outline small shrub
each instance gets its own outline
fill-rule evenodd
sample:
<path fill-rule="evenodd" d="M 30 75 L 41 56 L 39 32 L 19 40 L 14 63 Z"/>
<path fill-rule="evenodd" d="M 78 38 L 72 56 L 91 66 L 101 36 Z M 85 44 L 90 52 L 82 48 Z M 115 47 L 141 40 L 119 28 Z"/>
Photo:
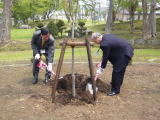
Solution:
<path fill-rule="evenodd" d="M 87 27 L 85 27 L 85 21 L 81 20 L 79 20 L 78 23 L 79 27 L 78 28 L 81 38 L 84 34 L 85 36 L 85 32 L 87 29 Z"/>
<path fill-rule="evenodd" d="M 43 23 L 39 23 L 38 22 L 37 27 L 40 28 L 44 27 L 44 24 Z"/>
<path fill-rule="evenodd" d="M 56 24 L 58 28 L 58 30 L 61 34 L 61 38 L 62 36 L 63 30 L 66 29 L 65 24 L 63 20 L 58 20 L 58 22 Z"/>
<path fill-rule="evenodd" d="M 58 29 L 57 25 L 53 22 L 55 21 L 50 21 L 47 26 L 52 35 L 55 37 L 57 36 L 59 32 Z"/>

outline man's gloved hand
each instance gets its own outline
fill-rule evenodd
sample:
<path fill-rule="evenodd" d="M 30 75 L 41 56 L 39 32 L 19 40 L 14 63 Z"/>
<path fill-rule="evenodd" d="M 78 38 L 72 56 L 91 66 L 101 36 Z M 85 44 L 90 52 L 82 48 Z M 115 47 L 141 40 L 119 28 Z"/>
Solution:
<path fill-rule="evenodd" d="M 100 68 L 101 66 L 101 62 L 95 65 L 97 66 L 95 67 Z"/>
<path fill-rule="evenodd" d="M 52 63 L 48 63 L 47 70 L 51 72 L 52 70 Z"/>
<path fill-rule="evenodd" d="M 96 72 L 96 74 L 100 75 L 98 74 L 100 74 L 105 70 L 103 68 L 99 67 Z"/>
<path fill-rule="evenodd" d="M 36 60 L 40 59 L 40 54 L 36 54 L 35 57 Z"/>

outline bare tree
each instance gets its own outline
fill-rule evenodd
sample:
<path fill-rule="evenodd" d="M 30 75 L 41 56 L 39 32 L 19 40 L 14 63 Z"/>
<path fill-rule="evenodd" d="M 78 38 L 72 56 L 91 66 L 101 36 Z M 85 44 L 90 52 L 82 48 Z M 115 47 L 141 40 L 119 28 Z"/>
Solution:
<path fill-rule="evenodd" d="M 74 1 L 70 0 L 68 1 L 69 5 L 69 11 L 71 23 L 72 25 L 71 24 L 72 28 L 72 37 L 70 38 L 74 39 L 74 35 L 75 25 L 77 21 L 77 17 L 78 9 L 79 0 Z"/>
<path fill-rule="evenodd" d="M 108 13 L 106 24 L 105 31 L 106 33 L 110 33 L 111 32 L 112 24 L 112 20 L 113 16 L 112 18 L 113 12 L 113 0 L 110 0 L 110 3 Z"/>
<path fill-rule="evenodd" d="M 155 14 L 157 0 L 152 0 L 151 3 L 150 13 L 148 19 L 148 29 L 149 37 L 153 37 L 156 38 L 156 12 Z"/>
<path fill-rule="evenodd" d="M 0 25 L 0 43 L 5 43 L 10 41 L 10 37 L 11 29 L 10 30 L 11 26 L 11 12 L 12 0 L 4 0 L 4 4 L 3 13 L 2 23 Z"/>
<path fill-rule="evenodd" d="M 134 31 L 134 17 L 136 9 L 138 5 L 138 1 L 136 0 L 131 0 L 129 4 L 130 4 L 129 10 L 130 16 L 130 26 L 131 30 L 130 30 L 132 34 Z"/>
<path fill-rule="evenodd" d="M 113 18 L 112 22 L 113 24 L 116 19 L 116 16 L 119 11 L 121 6 L 122 0 L 113 0 L 114 4 L 113 9 L 113 14 L 112 16 Z"/>
<path fill-rule="evenodd" d="M 143 25 L 142 32 L 142 36 L 144 40 L 148 38 L 148 36 L 147 38 L 148 34 L 147 27 L 148 29 L 147 25 L 148 27 L 147 20 L 147 0 L 142 0 L 143 16 Z"/>
<path fill-rule="evenodd" d="M 96 5 L 98 5 L 98 3 L 94 0 L 80 0 L 84 2 L 82 3 L 86 4 L 84 5 L 86 10 L 89 11 L 91 17 L 92 23 L 93 24 L 95 20 L 96 16 Z"/>
<path fill-rule="evenodd" d="M 157 10 L 156 6 L 157 0 L 152 0 L 151 3 L 150 7 L 150 11 L 149 16 L 147 12 L 148 11 L 147 6 L 147 0 L 142 0 L 143 12 L 143 39 L 145 40 L 150 38 L 153 37 L 155 38 L 156 36 L 156 15 L 155 11 Z M 147 20 L 147 15 L 148 15 L 148 19 Z"/>

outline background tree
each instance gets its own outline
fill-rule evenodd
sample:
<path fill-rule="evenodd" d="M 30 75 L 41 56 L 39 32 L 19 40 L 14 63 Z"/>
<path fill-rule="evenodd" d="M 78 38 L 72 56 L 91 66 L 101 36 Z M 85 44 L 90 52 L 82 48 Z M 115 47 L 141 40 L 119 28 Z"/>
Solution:
<path fill-rule="evenodd" d="M 0 29 L 1 27 L 0 32 L 0 43 L 6 43 L 10 41 L 11 26 L 11 11 L 12 1 L 10 0 L 4 0 L 3 14 L 2 23 L 0 25 Z"/>
<path fill-rule="evenodd" d="M 157 0 L 152 0 L 151 3 L 150 7 L 150 11 L 148 19 L 148 27 L 149 39 L 151 37 L 156 38 L 156 12 L 155 14 L 156 8 Z"/>
<path fill-rule="evenodd" d="M 22 21 L 24 24 L 28 24 L 28 20 L 29 18 L 33 20 L 34 22 L 35 18 L 39 18 L 39 16 L 43 16 L 44 19 L 49 19 L 49 17 L 51 13 L 51 11 L 52 13 L 54 9 L 55 11 L 55 1 L 57 2 L 57 0 L 17 0 L 13 0 L 13 5 L 12 10 L 13 16 L 15 20 L 15 23 L 18 23 L 18 21 Z"/>
<path fill-rule="evenodd" d="M 83 4 L 84 3 L 83 7 L 85 8 L 86 13 L 84 14 L 89 15 L 91 15 L 92 25 L 96 19 L 96 13 L 97 15 L 98 11 L 96 11 L 96 6 L 99 4 L 94 0 L 89 0 L 85 1 L 87 0 L 82 0 Z"/>
<path fill-rule="evenodd" d="M 126 8 L 128 10 L 130 17 L 130 32 L 133 33 L 134 31 L 134 18 L 136 10 L 138 7 L 138 5 L 139 1 L 137 0 L 124 0 L 122 3 L 122 7 Z"/>
<path fill-rule="evenodd" d="M 69 24 L 70 22 L 70 15 L 69 11 L 68 2 L 67 0 L 60 0 L 59 3 L 59 9 L 62 9 L 63 10 L 68 21 Z"/>
<path fill-rule="evenodd" d="M 71 34 L 72 39 L 74 39 L 75 29 L 77 25 L 77 18 L 79 10 L 79 0 L 60 0 L 60 5 L 63 10 L 64 10 L 67 20 L 68 18 L 68 23 L 70 24 L 71 30 L 72 31 Z"/>
<path fill-rule="evenodd" d="M 143 16 L 143 25 L 142 32 L 143 34 L 142 35 L 143 39 L 147 39 L 148 34 L 147 27 L 148 23 L 147 25 L 147 0 L 142 0 Z"/>
<path fill-rule="evenodd" d="M 152 37 L 154 37 L 155 39 L 156 35 L 156 15 L 155 11 L 159 9 L 156 7 L 157 3 L 157 0 L 151 0 L 150 5 L 150 10 L 148 6 L 147 7 L 148 1 L 146 0 L 142 0 L 143 16 L 143 23 L 142 36 L 144 40 L 146 40 Z M 149 14 L 148 16 L 148 11 L 150 11 Z"/>
<path fill-rule="evenodd" d="M 75 26 L 77 22 L 77 16 L 78 10 L 79 0 L 68 0 L 69 14 L 69 15 L 71 22 L 72 35 L 72 39 L 74 39 Z"/>
<path fill-rule="evenodd" d="M 109 8 L 108 13 L 106 24 L 105 31 L 106 33 L 110 33 L 111 31 L 112 25 L 112 21 L 113 15 L 112 17 L 113 13 L 113 0 L 110 0 Z"/>
<path fill-rule="evenodd" d="M 112 18 L 113 16 L 112 23 L 113 21 L 112 25 L 116 19 L 116 16 L 118 12 L 119 12 L 122 7 L 122 0 L 113 0 L 114 6 L 113 4 L 113 9 L 112 13 L 113 11 Z"/>
<path fill-rule="evenodd" d="M 56 23 L 58 30 L 61 34 L 61 38 L 62 36 L 63 30 L 67 28 L 66 27 L 65 24 L 63 20 L 58 20 L 58 22 Z"/>
<path fill-rule="evenodd" d="M 138 6 L 138 1 L 136 0 L 130 0 L 129 4 L 129 8 L 130 20 L 130 29 L 131 27 L 130 32 L 133 33 L 134 31 L 134 18 L 136 9 Z"/>
<path fill-rule="evenodd" d="M 54 37 L 58 36 L 59 31 L 57 26 L 55 22 L 56 21 L 50 21 L 47 26 L 49 30 Z"/>

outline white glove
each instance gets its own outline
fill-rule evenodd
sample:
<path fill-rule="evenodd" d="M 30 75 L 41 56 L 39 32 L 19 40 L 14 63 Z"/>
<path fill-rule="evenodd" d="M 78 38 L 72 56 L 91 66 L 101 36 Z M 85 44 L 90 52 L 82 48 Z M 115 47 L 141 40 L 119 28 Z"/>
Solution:
<path fill-rule="evenodd" d="M 104 69 L 100 67 L 100 68 L 97 69 L 96 74 L 98 74 L 98 75 L 102 73 L 104 70 Z"/>
<path fill-rule="evenodd" d="M 52 63 L 48 63 L 47 70 L 51 72 L 52 70 Z"/>
<path fill-rule="evenodd" d="M 36 60 L 40 59 L 40 54 L 36 54 L 35 57 Z"/>
<path fill-rule="evenodd" d="M 93 94 L 93 90 L 92 85 L 93 84 L 87 83 L 86 87 L 86 91 L 89 91 L 90 94 Z M 98 89 L 96 86 L 96 91 L 97 93 Z"/>
<path fill-rule="evenodd" d="M 97 66 L 95 67 L 100 68 L 101 66 L 101 62 L 95 65 Z"/>

